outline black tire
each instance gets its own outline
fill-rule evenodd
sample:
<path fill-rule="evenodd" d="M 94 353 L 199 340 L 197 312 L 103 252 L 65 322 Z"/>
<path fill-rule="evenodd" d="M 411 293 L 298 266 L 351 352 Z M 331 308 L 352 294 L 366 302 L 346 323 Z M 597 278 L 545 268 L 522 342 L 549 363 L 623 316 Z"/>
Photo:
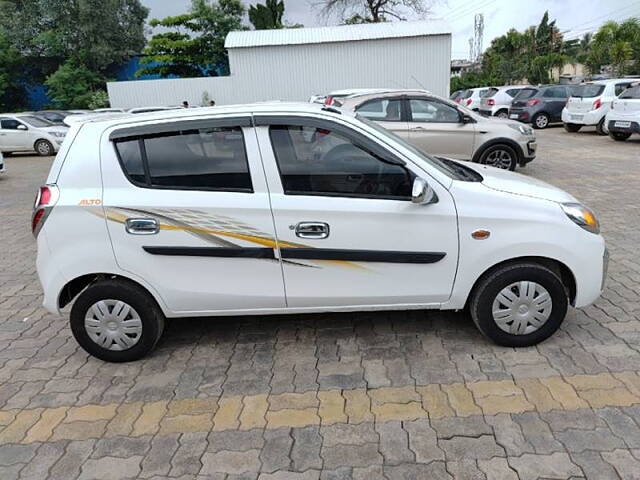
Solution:
<path fill-rule="evenodd" d="M 601 136 L 607 135 L 607 134 L 604 129 L 604 124 L 605 118 L 602 118 L 595 128 L 598 135 L 603 135 Z"/>
<path fill-rule="evenodd" d="M 568 306 L 568 299 L 566 290 L 559 276 L 547 267 L 534 263 L 524 262 L 504 266 L 492 271 L 479 281 L 473 292 L 469 302 L 471 315 L 480 332 L 498 345 L 510 347 L 523 347 L 535 345 L 548 338 L 559 329 L 566 315 Z M 501 329 L 495 321 L 492 313 L 493 303 L 499 293 L 508 286 L 518 281 L 527 281 L 536 282 L 547 290 L 552 302 L 551 311 L 548 319 L 536 330 L 527 334 L 512 334 Z"/>
<path fill-rule="evenodd" d="M 536 129 L 543 129 L 547 128 L 550 122 L 550 117 L 545 113 L 537 113 L 532 119 L 532 127 Z"/>
<path fill-rule="evenodd" d="M 99 281 L 91 285 L 78 296 L 70 312 L 70 324 L 73 335 L 83 349 L 92 355 L 104 361 L 117 363 L 137 360 L 142 358 L 152 351 L 163 333 L 165 319 L 155 300 L 149 293 L 139 286 L 131 282 L 118 279 L 108 279 Z M 123 301 L 133 308 L 138 314 L 142 323 L 142 331 L 138 340 L 133 346 L 125 350 L 110 350 L 99 345 L 91 339 L 85 327 L 85 317 L 90 308 L 99 301 L 108 299 Z"/>
<path fill-rule="evenodd" d="M 567 132 L 574 133 L 579 132 L 582 127 L 583 126 L 578 124 L 564 123 L 564 128 Z"/>
<path fill-rule="evenodd" d="M 36 152 L 39 156 L 52 156 L 55 154 L 55 150 L 53 146 L 49 141 L 42 139 L 35 141 L 34 148 Z"/>
<path fill-rule="evenodd" d="M 498 111 L 496 115 L 495 115 L 497 118 L 508 119 L 508 111 L 506 110 L 502 110 Z"/>
<path fill-rule="evenodd" d="M 614 132 L 610 131 L 609 134 L 610 138 L 611 138 L 616 141 L 626 141 L 631 135 L 631 133 L 627 132 Z"/>
<path fill-rule="evenodd" d="M 518 156 L 515 150 L 510 146 L 506 144 L 495 144 L 487 148 L 480 157 L 478 163 L 496 167 L 512 171 L 514 171 L 518 162 Z M 498 152 L 502 152 L 506 161 L 506 156 L 510 156 L 510 161 L 507 163 L 500 162 L 500 165 L 496 165 L 492 159 Z"/>

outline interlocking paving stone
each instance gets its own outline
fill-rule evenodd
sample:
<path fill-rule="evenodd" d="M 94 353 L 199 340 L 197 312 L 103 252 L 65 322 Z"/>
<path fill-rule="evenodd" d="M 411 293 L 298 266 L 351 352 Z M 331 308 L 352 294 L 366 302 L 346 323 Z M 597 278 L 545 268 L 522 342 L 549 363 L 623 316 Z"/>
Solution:
<path fill-rule="evenodd" d="M 34 264 L 35 246 L 28 224 L 33 191 L 43 182 L 50 160 L 23 156 L 7 158 L 8 172 L 0 178 L 0 377 L 0 479 L 114 478 L 201 479 L 311 478 L 324 479 L 462 478 L 511 479 L 519 478 L 636 478 L 640 461 L 640 268 L 637 254 L 640 226 L 636 211 L 640 198 L 640 174 L 637 158 L 638 138 L 619 144 L 586 131 L 575 135 L 554 128 L 539 132 L 540 157 L 521 172 L 562 186 L 598 212 L 611 254 L 610 273 L 603 296 L 591 307 L 570 311 L 559 333 L 540 345 L 523 349 L 498 348 L 483 339 L 465 314 L 448 312 L 374 312 L 257 318 L 187 319 L 170 323 L 156 353 L 141 361 L 116 365 L 92 359 L 79 348 L 70 333 L 66 319 L 44 312 Z"/>

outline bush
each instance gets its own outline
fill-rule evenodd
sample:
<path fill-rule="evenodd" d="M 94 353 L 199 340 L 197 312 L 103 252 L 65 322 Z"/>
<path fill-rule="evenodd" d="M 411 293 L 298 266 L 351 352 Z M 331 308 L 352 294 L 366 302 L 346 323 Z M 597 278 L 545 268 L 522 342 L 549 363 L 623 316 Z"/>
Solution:
<path fill-rule="evenodd" d="M 90 108 L 90 103 L 98 91 L 103 91 L 105 84 L 105 79 L 100 75 L 91 71 L 85 66 L 72 61 L 66 61 L 56 72 L 49 76 L 45 82 L 45 86 L 48 88 L 49 96 L 59 108 L 67 109 L 78 108 Z"/>
<path fill-rule="evenodd" d="M 88 104 L 88 108 L 93 110 L 100 108 L 105 108 L 110 106 L 109 101 L 108 93 L 103 90 L 97 90 L 99 91 L 92 92 L 90 96 Z"/>

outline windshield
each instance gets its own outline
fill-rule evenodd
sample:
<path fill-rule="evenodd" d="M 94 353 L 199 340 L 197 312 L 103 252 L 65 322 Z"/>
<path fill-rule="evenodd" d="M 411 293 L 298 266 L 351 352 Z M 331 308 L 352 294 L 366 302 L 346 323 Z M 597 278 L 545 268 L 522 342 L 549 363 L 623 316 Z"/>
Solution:
<path fill-rule="evenodd" d="M 640 99 L 640 84 L 629 88 L 623 92 L 622 92 L 618 98 L 623 99 Z"/>
<path fill-rule="evenodd" d="M 358 114 L 357 113 L 356 118 L 375 130 L 384 137 L 400 144 L 424 161 L 449 177 L 456 180 L 467 181 L 482 181 L 482 177 L 475 171 L 450 160 L 431 156 L 426 154 L 393 132 L 386 129 L 374 122 Z"/>
<path fill-rule="evenodd" d="M 604 90 L 605 86 L 597 84 L 586 84 L 582 85 L 578 85 L 572 89 L 572 97 L 591 98 L 596 97 L 601 95 Z"/>
<path fill-rule="evenodd" d="M 20 120 L 32 127 L 37 128 L 49 127 L 53 125 L 52 123 L 44 119 L 33 116 L 22 116 L 17 118 L 21 119 Z"/>
<path fill-rule="evenodd" d="M 531 98 L 537 94 L 538 93 L 538 89 L 528 88 L 527 88 L 520 90 L 520 92 L 516 95 L 515 99 L 527 99 Z"/>

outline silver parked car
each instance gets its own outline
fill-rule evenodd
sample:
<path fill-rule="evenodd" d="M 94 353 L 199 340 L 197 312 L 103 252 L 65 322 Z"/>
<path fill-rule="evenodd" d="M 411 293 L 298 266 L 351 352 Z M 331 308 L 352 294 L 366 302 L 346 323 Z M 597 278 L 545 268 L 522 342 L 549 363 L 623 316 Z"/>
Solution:
<path fill-rule="evenodd" d="M 428 154 L 472 161 L 514 171 L 517 164 L 522 166 L 534 159 L 536 154 L 536 140 L 532 129 L 518 122 L 495 118 L 486 118 L 452 101 L 421 90 L 396 90 L 382 93 L 354 96 L 337 101 L 333 104 L 357 113 L 362 117 L 375 121 L 385 128 L 406 139 L 420 149 Z"/>

